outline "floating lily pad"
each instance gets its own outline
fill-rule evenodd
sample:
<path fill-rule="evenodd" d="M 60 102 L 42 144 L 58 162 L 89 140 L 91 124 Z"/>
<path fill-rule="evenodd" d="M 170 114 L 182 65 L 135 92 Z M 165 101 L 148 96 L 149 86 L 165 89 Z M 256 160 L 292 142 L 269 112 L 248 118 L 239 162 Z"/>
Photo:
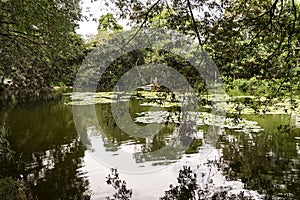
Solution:
<path fill-rule="evenodd" d="M 215 115 L 205 112 L 188 112 L 187 115 L 188 116 L 186 120 L 196 120 L 196 125 L 199 126 L 207 125 L 214 126 L 231 129 L 235 129 L 237 131 L 248 133 L 252 132 L 255 133 L 259 132 L 263 130 L 258 124 L 257 122 L 244 119 L 240 119 L 239 123 L 235 123 L 234 119 L 230 118 L 225 119 L 223 116 Z M 179 119 L 183 117 L 173 113 L 172 113 L 165 111 L 147 111 L 149 112 L 145 112 L 137 113 L 138 117 L 135 118 L 135 122 L 146 123 L 144 124 L 153 123 L 164 123 L 169 122 L 180 123 Z"/>
<path fill-rule="evenodd" d="M 103 104 L 115 102 L 120 101 L 129 101 L 130 97 L 131 97 L 131 93 L 126 93 L 118 92 L 120 93 L 114 92 L 100 92 L 96 93 L 88 92 L 81 93 L 77 92 L 79 93 L 71 93 L 71 95 L 70 96 L 72 101 L 71 101 L 65 104 L 70 105 L 86 105 Z"/>

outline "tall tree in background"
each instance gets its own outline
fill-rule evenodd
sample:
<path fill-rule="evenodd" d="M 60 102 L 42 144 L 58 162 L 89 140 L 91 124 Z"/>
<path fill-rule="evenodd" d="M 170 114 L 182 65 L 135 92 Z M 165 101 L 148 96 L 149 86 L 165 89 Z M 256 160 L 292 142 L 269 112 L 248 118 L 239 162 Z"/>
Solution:
<path fill-rule="evenodd" d="M 98 32 L 107 31 L 115 32 L 122 31 L 123 31 L 123 27 L 119 24 L 118 24 L 117 20 L 113 15 L 112 13 L 107 13 L 107 14 L 100 16 L 99 20 L 98 21 Z"/>
<path fill-rule="evenodd" d="M 267 0 L 263 1 L 257 0 L 250 1 L 244 0 L 223 0 L 219 1 L 205 0 L 180 0 L 168 1 L 164 0 L 150 1 L 133 1 L 107 0 L 116 5 L 119 9 L 119 18 L 125 18 L 130 19 L 131 24 L 140 28 L 153 26 L 152 20 L 158 18 L 162 23 L 156 23 L 155 26 L 164 26 L 184 33 L 193 34 L 203 48 L 208 51 L 216 63 L 222 74 L 231 80 L 237 78 L 245 78 L 260 77 L 263 79 L 276 79 L 277 88 L 273 88 L 275 93 L 284 87 L 291 91 L 292 86 L 299 82 L 298 74 L 297 59 L 300 57 L 298 49 L 300 45 L 299 41 L 300 25 L 299 11 L 300 7 L 298 2 L 294 0 Z M 165 23 L 167 17 L 169 23 Z"/>
<path fill-rule="evenodd" d="M 44 87 L 48 87 L 52 84 L 56 84 L 60 82 L 70 81 L 70 75 L 74 70 L 74 63 L 78 63 L 83 51 L 81 38 L 75 34 L 75 29 L 78 25 L 77 23 L 81 18 L 80 0 L 0 0 L 0 41 L 1 45 L 0 50 L 0 76 L 12 79 L 16 87 L 21 88 L 39 89 Z"/>

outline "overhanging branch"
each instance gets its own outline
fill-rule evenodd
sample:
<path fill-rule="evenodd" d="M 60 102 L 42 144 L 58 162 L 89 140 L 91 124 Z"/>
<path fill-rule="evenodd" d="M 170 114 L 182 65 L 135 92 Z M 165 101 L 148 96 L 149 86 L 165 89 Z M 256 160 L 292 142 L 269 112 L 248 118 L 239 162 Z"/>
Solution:
<path fill-rule="evenodd" d="M 202 48 L 202 43 L 199 33 L 195 19 L 193 13 L 191 6 L 191 4 L 189 0 L 187 0 L 187 3 L 191 17 L 192 18 L 193 26 L 195 32 L 198 40 L 199 42 L 200 47 L 202 50 L 203 46 Z"/>

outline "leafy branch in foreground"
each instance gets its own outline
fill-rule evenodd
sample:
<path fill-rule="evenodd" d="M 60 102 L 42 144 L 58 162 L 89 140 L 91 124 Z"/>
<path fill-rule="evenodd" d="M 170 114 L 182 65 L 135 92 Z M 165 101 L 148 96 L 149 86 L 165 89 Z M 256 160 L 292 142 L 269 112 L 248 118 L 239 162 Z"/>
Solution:
<path fill-rule="evenodd" d="M 194 199 L 196 194 L 197 193 L 195 193 L 198 187 L 197 182 L 197 177 L 195 173 L 189 168 L 191 167 L 183 166 L 183 169 L 180 170 L 178 178 L 177 178 L 179 185 L 174 187 L 173 185 L 170 185 L 170 190 L 166 191 L 165 192 L 165 196 L 161 198 L 161 200 L 176 199 Z"/>
<path fill-rule="evenodd" d="M 254 199 L 248 195 L 246 196 L 243 191 L 237 194 L 229 194 L 229 190 L 233 188 L 226 186 L 221 188 L 215 191 L 211 191 L 214 185 L 212 178 L 214 175 L 211 171 L 212 167 L 217 167 L 219 170 L 222 166 L 221 160 L 209 160 L 206 164 L 210 169 L 209 173 L 205 179 L 206 173 L 201 173 L 203 184 L 197 184 L 197 176 L 195 172 L 188 166 L 184 166 L 180 169 L 179 174 L 177 178 L 178 185 L 175 186 L 171 185 L 169 190 L 165 191 L 165 195 L 158 199 L 163 200 L 193 200 L 197 199 L 201 200 L 208 199 L 213 199 L 220 200 L 226 199 L 231 200 L 236 199 L 243 200 L 247 200 Z M 132 189 L 127 189 L 125 181 L 119 178 L 119 174 L 116 169 L 111 169 L 112 173 L 108 175 L 107 179 L 106 181 L 108 185 L 112 185 L 117 191 L 113 196 L 113 198 L 107 197 L 107 200 L 127 200 L 131 199 L 132 195 Z"/>
<path fill-rule="evenodd" d="M 159 200 L 187 200 L 185 199 L 193 200 L 200 199 L 198 200 L 211 199 L 221 200 L 226 199 L 232 199 L 249 200 L 253 197 L 245 196 L 243 192 L 241 192 L 237 195 L 233 194 L 230 195 L 228 192 L 232 187 L 223 187 L 218 191 L 213 191 L 209 188 L 214 185 L 213 181 L 211 178 L 215 175 L 211 173 L 211 168 L 214 166 L 218 166 L 220 169 L 220 163 L 216 160 L 209 160 L 206 164 L 210 169 L 209 173 L 205 182 L 202 186 L 197 183 L 197 176 L 190 167 L 184 166 L 180 169 L 179 174 L 177 180 L 179 185 L 176 186 L 170 185 L 170 190 L 165 191 L 165 195 Z M 202 178 L 204 178 L 205 174 L 201 172 Z"/>
<path fill-rule="evenodd" d="M 109 174 L 107 178 L 106 176 L 106 183 L 113 186 L 113 188 L 117 190 L 115 194 L 114 193 L 113 198 L 108 197 L 105 199 L 110 200 L 129 200 L 132 196 L 132 189 L 127 189 L 126 183 L 125 181 L 120 179 L 119 174 L 117 171 L 117 169 L 113 169 L 112 167 L 111 171 L 111 175 Z"/>
<path fill-rule="evenodd" d="M 81 19 L 81 15 L 80 0 L 49 1 L 43 0 L 6 0 L 0 2 L 0 6 L 1 10 L 0 15 L 0 78 L 6 78 L 11 79 L 13 83 L 9 88 L 16 89 L 24 89 L 28 91 L 46 89 L 61 82 L 70 85 L 74 78 L 77 69 L 83 58 L 85 49 L 81 37 L 75 33 L 75 29 L 78 27 L 78 23 Z"/>

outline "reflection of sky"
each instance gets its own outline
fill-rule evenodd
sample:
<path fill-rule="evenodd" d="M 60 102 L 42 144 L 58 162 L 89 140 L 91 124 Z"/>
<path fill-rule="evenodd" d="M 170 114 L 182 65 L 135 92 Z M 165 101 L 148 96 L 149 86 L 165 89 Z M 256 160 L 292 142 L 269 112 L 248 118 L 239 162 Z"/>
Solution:
<path fill-rule="evenodd" d="M 96 1 L 92 3 L 91 4 L 91 0 L 82 0 L 82 5 L 81 3 L 82 10 L 82 14 L 87 17 L 88 17 L 88 22 L 87 20 L 83 20 L 83 21 L 79 23 L 80 27 L 80 28 L 76 30 L 77 33 L 82 35 L 97 34 L 97 32 L 98 20 L 100 16 L 109 12 L 113 13 L 112 8 L 113 10 L 112 5 L 110 9 L 106 6 L 105 5 L 105 1 L 101 0 Z M 124 28 L 126 24 L 126 22 L 124 20 L 119 22 Z M 95 20 L 97 21 L 93 21 L 93 18 L 97 19 Z"/>
<path fill-rule="evenodd" d="M 209 178 L 214 182 L 208 186 L 210 191 L 216 191 L 221 187 L 230 187 L 230 193 L 237 194 L 242 191 L 244 191 L 246 195 L 252 195 L 256 199 L 261 199 L 257 192 L 243 189 L 243 183 L 239 181 L 227 181 L 225 177 L 219 169 L 215 166 L 210 167 L 204 164 L 209 160 L 219 160 L 222 155 L 222 150 L 213 147 L 207 144 L 201 146 L 199 153 L 187 155 L 183 154 L 180 159 L 172 163 L 167 163 L 164 165 L 153 165 L 155 161 L 150 161 L 139 163 L 136 162 L 134 155 L 135 151 L 139 152 L 141 145 L 130 141 L 122 144 L 114 151 L 108 151 L 105 147 L 105 142 L 100 135 L 101 134 L 89 133 L 93 128 L 87 130 L 93 149 L 92 151 L 86 151 L 83 171 L 87 172 L 93 199 L 102 199 L 114 193 L 113 189 L 105 183 L 105 178 L 110 172 L 111 167 L 119 169 L 121 179 L 126 181 L 129 188 L 133 189 L 134 193 L 133 199 L 156 199 L 162 197 L 170 184 L 176 184 L 176 179 L 178 175 L 178 171 L 185 165 L 191 166 L 191 167 L 197 175 L 197 181 L 203 188 Z M 200 174 L 204 174 L 203 178 Z"/>
<path fill-rule="evenodd" d="M 81 26 L 75 31 L 79 34 L 84 35 L 88 35 L 92 34 L 93 35 L 97 34 L 97 32 L 98 20 L 100 16 L 109 12 L 111 13 L 115 13 L 114 9 L 116 10 L 115 6 L 111 4 L 110 5 L 109 7 L 104 4 L 109 1 L 98 0 L 91 3 L 91 0 L 82 0 L 82 5 L 81 3 L 82 10 L 82 14 L 87 17 L 88 17 L 88 21 L 84 20 L 78 24 Z M 125 24 L 129 21 L 127 20 L 121 20 L 120 19 L 119 24 L 123 26 L 125 30 L 129 27 Z M 196 10 L 194 10 L 194 14 L 196 18 L 199 18 L 199 13 L 201 18 L 202 15 Z M 93 18 L 97 20 L 93 22 Z"/>
<path fill-rule="evenodd" d="M 228 181 L 216 167 L 211 168 L 203 164 L 209 159 L 214 159 L 218 160 L 222 154 L 218 149 L 206 147 L 207 149 L 204 148 L 203 151 L 207 150 L 208 152 L 204 158 L 196 154 L 188 156 L 184 156 L 180 161 L 172 164 L 162 169 L 153 172 L 138 174 L 120 172 L 120 178 L 126 181 L 128 188 L 133 189 L 133 200 L 146 199 L 157 199 L 164 195 L 164 191 L 168 190 L 170 184 L 177 185 L 177 180 L 178 172 L 182 167 L 184 165 L 188 165 L 198 174 L 197 178 L 197 182 L 202 186 L 206 184 L 209 178 L 213 179 L 213 183 L 208 186 L 210 190 L 217 191 L 219 187 L 231 187 L 230 193 L 237 194 L 241 191 L 245 191 L 245 196 L 252 195 L 254 199 L 261 199 L 259 194 L 255 191 L 242 189 L 243 187 L 243 183 L 239 181 Z M 105 183 L 105 178 L 110 173 L 110 169 L 99 162 L 99 161 L 92 152 L 87 151 L 84 158 L 85 164 L 84 169 L 89 175 L 90 188 L 92 191 L 92 199 L 103 199 L 108 196 L 114 194 L 115 191 Z M 122 158 L 123 165 L 128 165 L 128 159 Z M 199 175 L 205 173 L 204 177 Z M 97 142 L 101 142 L 100 137 Z"/>

